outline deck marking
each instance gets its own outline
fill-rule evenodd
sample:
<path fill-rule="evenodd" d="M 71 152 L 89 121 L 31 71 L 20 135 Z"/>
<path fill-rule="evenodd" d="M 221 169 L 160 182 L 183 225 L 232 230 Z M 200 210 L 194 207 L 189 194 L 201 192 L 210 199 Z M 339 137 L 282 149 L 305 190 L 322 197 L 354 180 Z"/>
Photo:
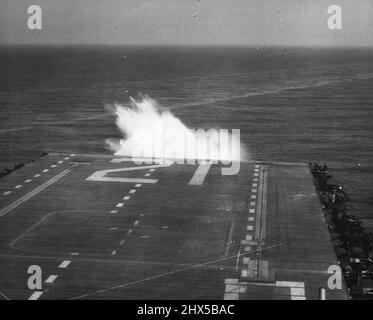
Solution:
<path fill-rule="evenodd" d="M 151 175 L 150 173 L 147 173 L 143 176 L 147 176 L 147 177 Z"/>
<path fill-rule="evenodd" d="M 1 210 L 0 211 L 0 217 L 4 216 L 6 214 L 12 210 L 25 202 L 30 199 L 43 190 L 54 183 L 62 178 L 74 169 L 70 168 L 63 171 L 46 182 L 33 190 L 25 195 L 6 207 Z"/>
<path fill-rule="evenodd" d="M 39 174 L 35 174 L 34 177 L 39 177 L 41 175 Z"/>
<path fill-rule="evenodd" d="M 252 189 L 251 193 L 252 192 L 253 193 L 257 193 L 257 189 Z"/>
<path fill-rule="evenodd" d="M 193 176 L 189 182 L 190 185 L 202 185 L 208 172 L 209 171 L 212 164 L 213 163 L 200 163 L 198 167 Z"/>
<path fill-rule="evenodd" d="M 248 231 L 252 231 L 253 230 L 253 226 L 252 225 L 248 225 L 247 228 Z"/>
<path fill-rule="evenodd" d="M 255 213 L 255 209 L 249 209 L 249 213 Z"/>
<path fill-rule="evenodd" d="M 121 247 L 125 242 L 125 240 L 121 240 L 120 243 Z"/>
<path fill-rule="evenodd" d="M 31 179 L 28 179 L 23 182 L 28 183 L 32 181 Z"/>
<path fill-rule="evenodd" d="M 10 299 L 10 298 L 6 296 L 3 292 L 0 291 L 0 297 L 1 295 L 4 299 L 9 301 Z"/>
<path fill-rule="evenodd" d="M 142 186 L 142 184 L 136 184 L 135 187 L 137 188 Z"/>
<path fill-rule="evenodd" d="M 155 169 L 151 169 L 148 171 L 153 172 L 154 172 Z"/>
<path fill-rule="evenodd" d="M 76 252 L 72 252 L 71 255 L 76 256 L 80 254 Z"/>
<path fill-rule="evenodd" d="M 49 167 L 54 168 L 58 165 L 52 165 Z"/>
<path fill-rule="evenodd" d="M 129 200 L 130 198 L 130 196 L 126 196 L 122 199 L 125 200 Z"/>
<path fill-rule="evenodd" d="M 251 195 L 251 199 L 256 199 L 258 197 L 255 195 Z"/>
<path fill-rule="evenodd" d="M 114 214 L 118 212 L 117 210 L 111 210 L 110 213 Z"/>
<path fill-rule="evenodd" d="M 225 257 L 204 262 L 174 270 L 152 276 L 130 282 L 125 283 L 103 289 L 98 290 L 70 298 L 70 300 L 75 300 L 99 294 L 130 286 L 152 280 L 178 273 L 206 266 L 207 265 L 215 264 L 219 262 L 229 260 L 237 257 L 237 254 Z M 245 255 L 258 252 L 259 251 L 264 251 L 272 249 L 278 247 L 282 246 L 282 244 L 270 245 L 272 246 L 263 247 L 259 250 L 255 250 L 248 252 L 240 254 Z M 143 238 L 144 236 L 140 237 Z"/>
<path fill-rule="evenodd" d="M 137 220 L 134 222 L 134 226 L 137 226 L 139 224 L 139 220 Z"/>
<path fill-rule="evenodd" d="M 246 240 L 252 240 L 253 238 L 253 236 L 251 235 L 246 235 Z"/>
<path fill-rule="evenodd" d="M 158 179 L 135 178 L 109 177 L 105 175 L 118 172 L 122 172 L 133 171 L 144 170 L 154 168 L 162 168 L 169 167 L 173 162 L 167 162 L 163 164 L 143 166 L 129 167 L 115 169 L 111 169 L 96 171 L 85 180 L 92 181 L 99 181 L 118 182 L 141 183 L 150 183 L 154 184 L 158 182 Z M 121 159 L 113 159 L 112 162 L 120 162 Z M 145 176 L 149 176 L 148 172 Z"/>
<path fill-rule="evenodd" d="M 146 239 L 151 237 L 147 235 L 146 235 L 141 236 L 142 239 Z"/>
<path fill-rule="evenodd" d="M 128 192 L 132 194 L 136 192 L 136 189 L 132 189 Z"/>
<path fill-rule="evenodd" d="M 259 185 L 257 183 L 253 183 L 253 187 L 257 187 Z"/>
<path fill-rule="evenodd" d="M 62 164 L 64 162 L 62 161 L 58 161 L 59 164 Z"/>
<path fill-rule="evenodd" d="M 123 207 L 124 205 L 125 204 L 120 202 L 115 206 L 118 207 Z"/>
<path fill-rule="evenodd" d="M 14 188 L 17 189 L 22 187 L 22 185 L 18 185 Z"/>
<path fill-rule="evenodd" d="M 71 159 L 68 157 L 63 158 L 66 160 L 67 160 Z"/>
<path fill-rule="evenodd" d="M 50 275 L 45 281 L 45 283 L 49 283 L 51 284 L 56 280 L 58 276 L 56 275 Z"/>
<path fill-rule="evenodd" d="M 300 282 L 284 281 L 276 281 L 276 286 L 279 287 L 287 287 L 292 288 L 290 287 L 297 288 L 304 288 L 304 282 Z"/>
<path fill-rule="evenodd" d="M 117 251 L 115 250 L 114 249 L 111 253 L 112 256 L 116 255 Z"/>
<path fill-rule="evenodd" d="M 118 227 L 112 227 L 110 228 L 108 229 L 110 230 L 118 230 Z"/>
<path fill-rule="evenodd" d="M 65 260 L 57 267 L 60 268 L 64 269 L 68 267 L 71 262 L 70 260 Z"/>
<path fill-rule="evenodd" d="M 255 221 L 254 220 L 254 217 L 248 217 L 248 221 L 251 222 Z"/>
<path fill-rule="evenodd" d="M 256 202 L 252 201 L 254 202 L 250 202 L 250 206 L 256 206 Z"/>
<path fill-rule="evenodd" d="M 11 191 L 8 191 L 4 192 L 4 195 L 7 195 L 11 193 Z"/>
<path fill-rule="evenodd" d="M 49 169 L 45 169 L 41 172 L 45 172 L 44 173 L 49 171 Z"/>
<path fill-rule="evenodd" d="M 162 226 L 162 229 L 168 229 L 168 226 Z"/>
<path fill-rule="evenodd" d="M 36 291 L 27 299 L 30 300 L 38 300 L 43 293 L 42 291 Z"/>

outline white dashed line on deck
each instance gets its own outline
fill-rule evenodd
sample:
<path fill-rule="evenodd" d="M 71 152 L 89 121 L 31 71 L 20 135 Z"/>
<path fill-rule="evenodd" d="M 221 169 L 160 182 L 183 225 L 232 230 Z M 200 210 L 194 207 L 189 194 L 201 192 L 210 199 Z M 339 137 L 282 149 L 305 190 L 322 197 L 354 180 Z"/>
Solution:
<path fill-rule="evenodd" d="M 248 217 L 248 221 L 251 222 L 255 221 L 254 220 L 254 217 Z"/>
<path fill-rule="evenodd" d="M 129 200 L 130 198 L 130 196 L 126 196 L 122 199 L 125 200 Z"/>
<path fill-rule="evenodd" d="M 136 191 L 136 189 L 132 189 L 128 192 L 131 194 L 135 193 Z"/>
<path fill-rule="evenodd" d="M 250 202 L 250 206 L 256 206 L 256 202 Z"/>
<path fill-rule="evenodd" d="M 256 199 L 258 197 L 255 195 L 251 195 L 251 199 Z"/>
<path fill-rule="evenodd" d="M 124 203 L 119 203 L 115 206 L 118 207 L 123 207 L 124 205 Z"/>
<path fill-rule="evenodd" d="M 42 291 L 36 291 L 27 299 L 30 300 L 38 300 L 43 293 Z"/>
<path fill-rule="evenodd" d="M 17 189 L 22 187 L 22 185 L 18 185 L 14 188 Z"/>
<path fill-rule="evenodd" d="M 257 193 L 257 189 L 252 189 L 252 193 Z"/>
<path fill-rule="evenodd" d="M 116 255 L 117 251 L 115 250 L 114 249 L 111 253 L 112 256 Z"/>
<path fill-rule="evenodd" d="M 65 157 L 64 160 L 69 160 L 70 158 L 69 157 Z"/>
<path fill-rule="evenodd" d="M 62 161 L 58 161 L 58 164 L 62 164 L 64 162 Z"/>
<path fill-rule="evenodd" d="M 49 283 L 50 284 L 54 282 L 57 278 L 59 276 L 55 275 L 50 275 L 45 281 L 45 283 Z"/>
<path fill-rule="evenodd" d="M 151 169 L 148 171 L 153 172 L 154 172 L 155 169 Z"/>
<path fill-rule="evenodd" d="M 249 213 L 255 213 L 255 209 L 249 209 Z"/>
<path fill-rule="evenodd" d="M 118 230 L 118 227 L 112 227 L 108 229 L 110 230 L 114 231 L 112 230 Z"/>
<path fill-rule="evenodd" d="M 248 225 L 247 228 L 248 231 L 252 231 L 253 230 L 253 226 L 252 225 Z"/>
<path fill-rule="evenodd" d="M 40 176 L 40 174 L 35 174 L 34 177 L 36 178 Z"/>
<path fill-rule="evenodd" d="M 142 186 L 142 184 L 136 184 L 135 187 L 137 188 Z"/>
<path fill-rule="evenodd" d="M 122 240 L 121 239 L 120 244 L 122 247 L 125 242 L 125 240 Z"/>
<path fill-rule="evenodd" d="M 23 182 L 28 183 L 32 181 L 31 179 L 28 179 Z"/>
<path fill-rule="evenodd" d="M 113 214 L 117 213 L 119 211 L 115 210 L 111 210 L 110 213 Z"/>
<path fill-rule="evenodd" d="M 57 267 L 60 268 L 67 268 L 71 262 L 70 260 L 65 260 Z"/>
<path fill-rule="evenodd" d="M 246 235 L 246 240 L 252 240 L 253 238 L 253 236 L 251 235 Z"/>
<path fill-rule="evenodd" d="M 58 165 L 52 165 L 49 167 L 54 168 Z"/>
<path fill-rule="evenodd" d="M 11 193 L 11 191 L 8 191 L 4 192 L 4 195 L 7 195 Z"/>
<path fill-rule="evenodd" d="M 257 183 L 253 183 L 253 187 L 257 187 L 259 185 Z"/>
<path fill-rule="evenodd" d="M 71 254 L 72 256 L 76 256 L 80 254 L 76 252 L 72 252 Z"/>
<path fill-rule="evenodd" d="M 45 172 L 44 173 L 49 171 L 49 169 L 45 169 L 41 172 Z"/>
<path fill-rule="evenodd" d="M 134 222 L 134 226 L 137 226 L 139 224 L 139 220 L 137 220 Z"/>
<path fill-rule="evenodd" d="M 150 173 L 146 173 L 145 176 L 150 176 Z"/>

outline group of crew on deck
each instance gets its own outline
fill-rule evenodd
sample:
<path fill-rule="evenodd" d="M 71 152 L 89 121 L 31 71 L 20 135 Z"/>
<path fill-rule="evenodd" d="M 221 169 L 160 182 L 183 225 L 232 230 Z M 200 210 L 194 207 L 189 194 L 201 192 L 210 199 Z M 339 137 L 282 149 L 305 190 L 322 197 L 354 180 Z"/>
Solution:
<path fill-rule="evenodd" d="M 335 249 L 345 281 L 352 298 L 364 298 L 373 299 L 373 234 L 365 230 L 360 220 L 356 216 L 348 214 L 347 205 L 349 198 L 344 190 L 342 186 L 327 183 L 333 177 L 328 174 L 328 169 L 327 165 L 310 164 L 311 172 L 314 178 L 324 212 L 326 222 L 331 235 L 331 239 Z"/>

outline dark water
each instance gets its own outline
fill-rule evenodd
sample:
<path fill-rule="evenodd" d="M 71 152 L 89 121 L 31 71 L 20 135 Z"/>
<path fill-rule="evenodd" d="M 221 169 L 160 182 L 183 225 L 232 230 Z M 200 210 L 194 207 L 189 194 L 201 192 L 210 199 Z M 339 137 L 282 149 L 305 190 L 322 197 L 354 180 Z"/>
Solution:
<path fill-rule="evenodd" d="M 8 167 L 20 161 L 32 158 L 42 151 L 60 151 L 106 153 L 104 142 L 105 138 L 118 136 L 112 117 L 105 113 L 103 106 L 115 102 L 128 102 L 128 90 L 131 95 L 141 92 L 155 98 L 162 105 L 168 107 L 191 128 L 241 128 L 241 139 L 255 160 L 288 161 L 295 162 L 326 161 L 332 169 L 337 181 L 345 185 L 352 199 L 351 211 L 365 218 L 373 218 L 373 111 L 373 49 L 339 49 L 265 48 L 261 49 L 227 48 L 71 47 L 1 47 L 0 54 L 0 167 Z"/>

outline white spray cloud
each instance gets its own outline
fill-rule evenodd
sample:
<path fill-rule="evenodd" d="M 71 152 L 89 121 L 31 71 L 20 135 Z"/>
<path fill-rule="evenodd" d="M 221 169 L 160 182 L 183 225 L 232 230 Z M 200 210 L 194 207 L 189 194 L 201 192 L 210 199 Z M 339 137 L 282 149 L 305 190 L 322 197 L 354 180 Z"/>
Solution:
<path fill-rule="evenodd" d="M 116 124 L 123 134 L 124 138 L 119 140 L 108 139 L 107 143 L 110 149 L 118 156 L 129 156 L 136 158 L 179 159 L 188 161 L 188 163 L 193 163 L 198 160 L 209 160 L 220 161 L 223 163 L 244 160 L 246 154 L 240 145 L 239 130 L 232 130 L 232 134 L 228 129 L 222 130 L 217 130 L 213 129 L 205 130 L 199 129 L 195 130 L 189 129 L 177 118 L 169 111 L 161 108 L 155 100 L 146 96 L 138 100 L 131 99 L 131 104 L 129 107 L 116 104 L 114 107 L 114 111 L 116 118 Z"/>

